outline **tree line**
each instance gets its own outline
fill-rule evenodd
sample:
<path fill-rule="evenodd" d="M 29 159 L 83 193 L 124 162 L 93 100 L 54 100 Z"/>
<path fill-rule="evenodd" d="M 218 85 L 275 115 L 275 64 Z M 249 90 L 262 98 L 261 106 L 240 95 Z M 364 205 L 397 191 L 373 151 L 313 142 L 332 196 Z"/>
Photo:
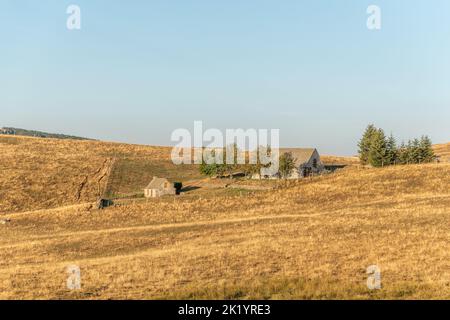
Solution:
<path fill-rule="evenodd" d="M 208 159 L 203 158 L 202 163 L 199 168 L 201 174 L 209 176 L 222 176 L 227 175 L 231 177 L 235 173 L 239 172 L 247 176 L 251 176 L 257 174 L 261 178 L 261 169 L 270 167 L 271 163 L 266 164 L 261 160 L 260 155 L 264 154 L 270 157 L 272 153 L 270 146 L 265 147 L 261 146 L 254 152 L 244 152 L 239 149 L 236 144 L 225 147 L 220 151 L 221 155 L 220 157 L 222 161 L 217 162 L 213 160 L 208 161 Z M 289 152 L 279 154 L 279 162 L 278 177 L 286 179 L 291 175 L 295 168 L 295 162 L 296 160 L 290 152 Z M 233 153 L 233 160 L 231 164 L 225 161 L 228 153 Z M 239 164 L 237 160 L 239 154 L 243 155 L 245 162 L 244 164 Z M 210 156 L 215 160 L 216 150 L 211 150 Z M 254 157 L 252 162 L 250 161 L 250 157 Z"/>
<path fill-rule="evenodd" d="M 435 161 L 436 157 L 433 151 L 431 139 L 427 136 L 422 136 L 420 139 L 416 138 L 398 146 L 396 140 L 392 134 L 388 138 L 384 133 L 383 129 L 374 127 L 371 123 L 366 129 L 361 139 L 358 144 L 358 151 L 360 160 L 362 164 L 368 164 L 376 167 L 380 167 L 399 164 L 412 164 L 427 163 Z"/>

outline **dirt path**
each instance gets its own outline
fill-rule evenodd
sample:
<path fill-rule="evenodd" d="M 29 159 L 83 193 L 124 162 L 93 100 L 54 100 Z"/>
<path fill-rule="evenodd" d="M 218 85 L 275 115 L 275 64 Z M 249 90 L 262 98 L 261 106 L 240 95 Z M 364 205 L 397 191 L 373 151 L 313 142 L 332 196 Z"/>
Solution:
<path fill-rule="evenodd" d="M 4 248 L 19 247 L 25 245 L 29 245 L 44 240 L 50 240 L 67 237 L 89 235 L 93 235 L 108 234 L 124 232 L 147 231 L 153 230 L 156 231 L 161 231 L 167 229 L 186 228 L 204 226 L 218 226 L 230 224 L 254 222 L 276 220 L 310 218 L 330 214 L 330 212 L 324 212 L 326 213 L 304 214 L 270 215 L 271 216 L 258 216 L 243 218 L 219 219 L 220 220 L 207 221 L 189 222 L 165 224 L 122 227 L 110 228 L 94 230 L 77 231 L 71 232 L 64 232 L 50 235 L 32 236 L 26 241 L 18 242 L 11 245 L 0 246 L 0 249 Z"/>
<path fill-rule="evenodd" d="M 113 169 L 116 160 L 113 158 L 106 158 L 103 163 L 93 174 L 89 174 L 85 176 L 79 185 L 76 192 L 75 197 L 75 201 L 80 201 L 83 192 L 86 186 L 90 183 L 97 184 L 97 197 L 103 197 L 107 189 L 108 185 L 109 178 Z M 102 188 L 102 183 L 104 185 Z"/>

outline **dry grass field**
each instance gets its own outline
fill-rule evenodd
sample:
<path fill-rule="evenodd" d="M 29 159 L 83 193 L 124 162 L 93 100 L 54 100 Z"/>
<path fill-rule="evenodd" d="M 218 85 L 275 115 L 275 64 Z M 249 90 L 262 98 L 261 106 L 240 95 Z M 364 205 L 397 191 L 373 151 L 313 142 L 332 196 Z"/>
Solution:
<path fill-rule="evenodd" d="M 53 208 L 91 201 L 102 195 L 111 196 L 121 196 L 142 190 L 149 182 L 154 175 L 160 175 L 174 179 L 179 178 L 184 179 L 200 177 L 197 168 L 193 166 L 183 166 L 179 175 L 180 169 L 171 163 L 170 156 L 170 147 L 155 147 L 91 141 L 65 140 L 4 136 L 0 135 L 0 213 L 15 212 Z"/>
<path fill-rule="evenodd" d="M 434 152 L 438 155 L 440 156 L 440 160 L 443 162 L 450 162 L 450 143 L 446 143 L 448 144 L 439 144 L 434 146 Z"/>
<path fill-rule="evenodd" d="M 344 157 L 325 155 L 321 155 L 321 161 L 326 165 L 348 165 L 346 166 L 352 165 L 356 165 L 360 164 L 359 158 L 357 157 Z"/>
<path fill-rule="evenodd" d="M 102 210 L 90 210 L 90 204 L 103 190 L 120 196 L 135 192 L 136 187 L 158 172 L 180 180 L 197 179 L 194 168 L 174 168 L 168 164 L 168 148 L 136 146 L 90 141 L 74 141 L 10 137 L 0 137 L 0 219 L 11 219 L 8 223 L 0 224 L 0 299 L 202 299 L 206 298 L 245 299 L 251 298 L 264 299 L 450 299 L 450 163 L 403 166 L 374 169 L 351 166 L 328 175 L 277 185 L 275 189 L 247 191 L 225 188 L 206 190 L 199 189 L 181 196 L 147 200 L 133 199 Z M 366 285 L 366 267 L 376 264 L 381 268 L 382 286 L 381 290 L 369 290 Z M 66 284 L 68 265 L 78 265 L 81 270 L 81 290 L 68 290 Z M 131 172 L 128 179 L 121 173 Z"/>

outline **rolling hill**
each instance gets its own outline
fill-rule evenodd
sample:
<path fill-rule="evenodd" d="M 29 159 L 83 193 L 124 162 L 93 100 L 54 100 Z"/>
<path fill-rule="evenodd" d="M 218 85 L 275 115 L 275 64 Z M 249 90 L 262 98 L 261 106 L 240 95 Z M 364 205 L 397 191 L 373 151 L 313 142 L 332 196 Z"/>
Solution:
<path fill-rule="evenodd" d="M 433 146 L 434 151 L 439 157 L 441 162 L 450 162 L 450 143 L 446 143 L 448 144 L 438 144 Z"/>
<path fill-rule="evenodd" d="M 44 138 L 66 139 L 79 140 L 94 140 L 87 138 L 70 135 L 61 134 L 44 132 L 40 131 L 23 129 L 11 127 L 2 127 L 4 128 L 0 128 L 0 134 L 10 135 L 25 136 Z"/>
<path fill-rule="evenodd" d="M 0 224 L 0 299 L 50 298 L 55 299 L 145 299 L 149 298 L 302 299 L 412 299 L 450 299 L 450 261 L 448 217 L 450 213 L 450 163 L 402 166 L 369 169 L 358 166 L 350 166 L 335 173 L 280 185 L 274 190 L 245 192 L 228 189 L 188 193 L 182 196 L 124 202 L 103 210 L 91 209 L 89 202 L 95 200 L 99 192 L 131 193 L 147 179 L 139 176 L 161 173 L 184 180 L 197 179 L 197 168 L 172 166 L 168 157 L 168 148 L 126 145 L 93 141 L 73 141 L 1 136 L 0 141 L 0 218 L 7 222 Z M 370 291 L 366 285 L 366 267 L 376 264 L 382 271 L 382 289 Z M 67 267 L 74 264 L 81 268 L 82 289 L 78 291 L 67 290 Z M 110 179 L 100 178 L 110 174 Z"/>
<path fill-rule="evenodd" d="M 94 201 L 101 196 L 122 196 L 129 193 L 141 192 L 154 175 L 166 176 L 174 180 L 179 179 L 183 180 L 200 177 L 197 167 L 187 166 L 177 167 L 170 161 L 170 148 L 120 144 L 94 141 L 46 139 L 5 135 L 0 137 L 0 170 L 2 174 L 0 178 L 0 213 L 53 208 L 60 206 Z"/>

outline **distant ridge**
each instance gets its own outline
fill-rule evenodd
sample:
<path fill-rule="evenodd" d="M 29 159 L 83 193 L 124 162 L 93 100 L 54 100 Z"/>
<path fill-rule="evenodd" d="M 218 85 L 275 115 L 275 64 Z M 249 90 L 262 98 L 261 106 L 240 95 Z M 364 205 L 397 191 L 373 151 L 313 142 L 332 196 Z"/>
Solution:
<path fill-rule="evenodd" d="M 95 140 L 93 139 L 92 139 L 81 137 L 62 134 L 59 134 L 43 132 L 39 131 L 22 129 L 18 128 L 8 127 L 4 127 L 0 129 L 0 134 L 10 135 L 27 136 L 45 138 L 63 139 L 82 140 Z"/>

